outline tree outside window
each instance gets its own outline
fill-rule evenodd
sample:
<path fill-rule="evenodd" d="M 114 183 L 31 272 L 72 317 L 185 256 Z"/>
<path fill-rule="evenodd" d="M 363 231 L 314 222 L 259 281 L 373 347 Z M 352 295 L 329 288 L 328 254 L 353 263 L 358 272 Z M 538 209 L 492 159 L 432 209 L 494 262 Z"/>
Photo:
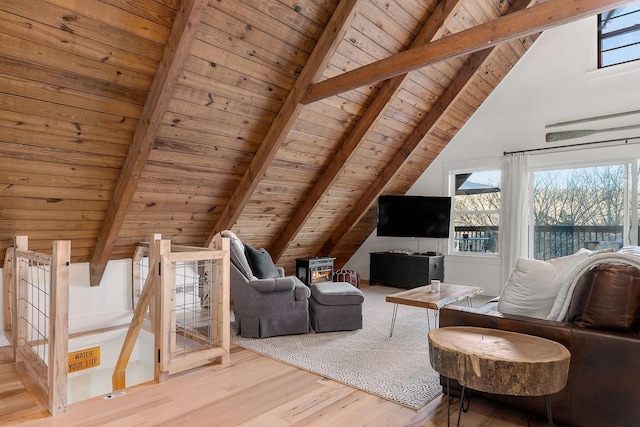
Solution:
<path fill-rule="evenodd" d="M 480 254 L 499 253 L 499 221 L 501 197 L 500 188 L 500 170 L 460 173 L 455 175 L 454 219 L 454 252 Z"/>
<path fill-rule="evenodd" d="M 533 200 L 533 249 L 535 259 L 550 259 L 575 253 L 579 248 L 598 249 L 612 248 L 619 249 L 623 244 L 623 230 L 628 211 L 625 207 L 627 198 L 625 187 L 628 165 L 612 165 L 569 169 L 540 171 L 534 173 Z"/>

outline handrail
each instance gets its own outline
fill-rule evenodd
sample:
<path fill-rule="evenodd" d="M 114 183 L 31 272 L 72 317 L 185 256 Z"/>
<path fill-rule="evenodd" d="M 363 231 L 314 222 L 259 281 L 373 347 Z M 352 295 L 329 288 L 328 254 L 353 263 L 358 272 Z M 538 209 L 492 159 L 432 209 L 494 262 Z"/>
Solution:
<path fill-rule="evenodd" d="M 120 390 L 126 388 L 126 369 L 145 317 L 146 310 L 154 294 L 155 289 L 153 284 L 158 274 L 158 269 L 156 267 L 151 269 L 147 278 L 144 288 L 132 319 L 126 336 L 124 340 L 123 347 L 116 362 L 112 376 L 112 387 L 114 391 Z"/>
<path fill-rule="evenodd" d="M 151 251 L 150 258 L 149 273 L 147 277 L 126 336 L 124 340 L 122 349 L 117 360 L 112 377 L 112 386 L 114 392 L 126 388 L 126 375 L 125 371 L 144 321 L 147 308 L 152 302 L 159 283 L 159 261 L 157 258 L 160 251 Z M 154 244 L 158 244 L 162 247 L 158 240 L 154 240 Z M 167 243 L 170 241 L 163 241 Z"/>

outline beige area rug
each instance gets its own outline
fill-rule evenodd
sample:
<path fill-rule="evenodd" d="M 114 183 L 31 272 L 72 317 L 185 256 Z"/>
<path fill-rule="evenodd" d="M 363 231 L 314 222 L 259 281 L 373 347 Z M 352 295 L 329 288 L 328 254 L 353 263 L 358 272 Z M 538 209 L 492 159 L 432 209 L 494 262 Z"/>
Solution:
<path fill-rule="evenodd" d="M 316 333 L 258 339 L 238 337 L 232 327 L 232 342 L 242 347 L 272 358 L 415 409 L 419 409 L 440 395 L 442 391 L 438 375 L 430 366 L 428 351 L 427 330 L 427 312 L 432 326 L 435 324 L 434 311 L 402 305 L 399 306 L 392 338 L 389 336 L 393 305 L 384 301 L 386 295 L 401 291 L 401 289 L 381 286 L 363 288 L 365 299 L 363 306 L 363 329 L 355 331 Z"/>

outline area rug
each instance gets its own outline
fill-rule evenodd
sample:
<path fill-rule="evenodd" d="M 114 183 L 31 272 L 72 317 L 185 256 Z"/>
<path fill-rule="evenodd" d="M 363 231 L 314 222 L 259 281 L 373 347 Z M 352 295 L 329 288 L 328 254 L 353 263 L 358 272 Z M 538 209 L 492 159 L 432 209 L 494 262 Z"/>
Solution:
<path fill-rule="evenodd" d="M 363 329 L 354 331 L 317 333 L 257 339 L 238 337 L 232 329 L 232 342 L 239 346 L 272 358 L 415 409 L 419 409 L 441 394 L 438 375 L 430 366 L 428 351 L 427 330 L 427 315 L 431 316 L 430 324 L 435 325 L 434 311 L 403 305 L 399 305 L 393 335 L 389 337 L 393 305 L 384 301 L 386 295 L 400 291 L 400 289 L 381 286 L 363 288 L 365 299 L 363 306 Z"/>

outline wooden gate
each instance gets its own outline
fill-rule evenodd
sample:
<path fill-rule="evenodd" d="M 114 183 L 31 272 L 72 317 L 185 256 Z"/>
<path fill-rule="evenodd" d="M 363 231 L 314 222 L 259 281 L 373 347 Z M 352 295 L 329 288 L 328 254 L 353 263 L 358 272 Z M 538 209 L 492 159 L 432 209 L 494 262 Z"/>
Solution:
<path fill-rule="evenodd" d="M 155 337 L 156 356 L 154 362 L 154 379 L 159 382 L 165 381 L 169 375 L 219 360 L 223 364 L 228 363 L 230 346 L 229 239 L 219 239 L 217 249 L 179 246 L 172 246 L 169 240 L 162 240 L 159 235 L 154 235 L 148 249 L 148 272 L 136 306 L 133 318 L 112 378 L 114 391 L 126 387 L 125 369 L 139 332 L 146 318 Z"/>

